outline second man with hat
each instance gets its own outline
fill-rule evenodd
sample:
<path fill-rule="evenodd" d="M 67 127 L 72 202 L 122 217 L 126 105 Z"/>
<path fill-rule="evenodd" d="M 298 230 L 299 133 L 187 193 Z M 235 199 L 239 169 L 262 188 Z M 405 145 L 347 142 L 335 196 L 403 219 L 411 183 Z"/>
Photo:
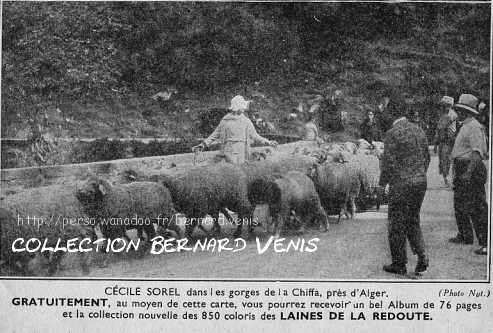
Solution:
<path fill-rule="evenodd" d="M 450 115 L 450 110 L 453 106 L 454 102 L 454 98 L 444 95 L 440 102 L 442 112 L 437 125 L 434 140 L 434 153 L 438 152 L 439 162 L 439 172 L 443 177 L 445 185 L 448 186 L 448 176 L 450 168 L 450 155 L 452 147 L 454 143 L 455 133 L 455 129 L 452 131 L 451 125 L 454 123 L 455 119 L 451 119 Z"/>
<path fill-rule="evenodd" d="M 481 255 L 487 255 L 488 209 L 486 200 L 485 185 L 487 177 L 487 171 L 483 161 L 487 154 L 486 140 L 483 127 L 474 117 L 478 115 L 478 100 L 475 96 L 468 94 L 462 94 L 454 108 L 458 115 L 458 119 L 462 124 L 454 144 L 451 155 L 453 161 L 454 181 L 454 207 L 458 233 L 456 237 L 449 239 L 454 243 L 473 244 L 473 227 L 480 247 L 475 252 Z"/>

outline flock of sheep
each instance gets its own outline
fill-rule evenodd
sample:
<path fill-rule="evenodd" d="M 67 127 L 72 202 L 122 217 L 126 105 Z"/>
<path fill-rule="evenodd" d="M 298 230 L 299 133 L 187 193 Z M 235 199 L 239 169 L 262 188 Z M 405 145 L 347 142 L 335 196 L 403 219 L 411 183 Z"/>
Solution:
<path fill-rule="evenodd" d="M 12 242 L 18 238 L 31 238 L 46 239 L 47 245 L 54 247 L 57 241 L 63 245 L 70 239 L 88 237 L 95 240 L 99 234 L 108 239 L 127 238 L 127 229 L 137 229 L 138 236 L 147 242 L 157 234 L 167 236 L 174 233 L 177 238 L 181 237 L 182 230 L 174 217 L 178 212 L 191 220 L 185 226 L 185 237 L 191 238 L 196 228 L 200 228 L 209 235 L 218 236 L 222 233 L 219 222 L 219 213 L 230 219 L 236 214 L 237 226 L 233 236 L 240 237 L 245 224 L 249 237 L 254 233 L 253 213 L 257 205 L 264 204 L 268 205 L 274 233 L 277 237 L 288 226 L 295 226 L 301 233 L 305 228 L 317 227 L 324 231 L 329 229 L 328 215 L 354 217 L 357 202 L 362 206 L 380 205 L 383 190 L 379 186 L 379 157 L 383 151 L 383 145 L 360 140 L 357 144 L 351 142 L 326 144 L 316 149 L 295 149 L 292 153 L 256 154 L 257 159 L 241 166 L 222 162 L 184 169 L 168 169 L 144 175 L 132 171 L 132 181 L 124 184 L 111 184 L 106 180 L 93 175 L 75 185 L 53 185 L 26 190 L 2 198 L 0 210 L 0 263 L 16 274 L 26 275 L 33 274 L 31 267 L 34 262 L 42 260 L 50 275 L 56 273 L 65 252 L 47 252 L 46 256 L 25 252 L 12 253 Z M 135 216 L 152 219 L 152 223 L 139 225 L 107 224 L 97 223 L 105 218 L 131 218 Z M 89 273 L 89 253 L 79 252 L 81 268 L 84 274 Z M 59 217 L 74 217 L 87 223 L 53 223 Z M 206 215 L 214 218 L 213 228 L 208 230 L 200 222 Z M 25 220 L 28 216 L 42 218 L 45 222 L 35 226 Z"/>

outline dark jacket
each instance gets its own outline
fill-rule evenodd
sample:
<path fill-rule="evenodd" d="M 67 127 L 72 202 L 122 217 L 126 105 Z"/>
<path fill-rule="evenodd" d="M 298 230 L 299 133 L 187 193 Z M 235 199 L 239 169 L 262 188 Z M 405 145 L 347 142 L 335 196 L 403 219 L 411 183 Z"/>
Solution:
<path fill-rule="evenodd" d="M 367 118 L 361 125 L 360 128 L 361 138 L 369 142 L 370 143 L 373 141 L 381 141 L 382 137 L 379 124 L 376 119 L 370 124 Z"/>
<path fill-rule="evenodd" d="M 390 184 L 390 185 L 402 183 L 409 184 L 416 184 L 422 182 L 426 182 L 426 174 L 430 161 L 430 157 L 427 138 L 424 132 L 420 127 L 406 119 L 402 119 L 395 123 L 392 127 L 386 134 L 384 142 L 384 152 L 380 164 L 381 171 L 380 180 L 380 185 Z"/>
<path fill-rule="evenodd" d="M 343 129 L 341 115 L 341 106 L 339 100 L 333 100 L 329 98 L 325 98 L 322 102 L 318 111 L 319 125 L 320 128 L 326 131 L 339 131 Z"/>
<path fill-rule="evenodd" d="M 392 117 L 390 114 L 388 109 L 384 109 L 383 111 L 377 111 L 375 115 L 378 122 L 380 126 L 381 131 L 384 133 L 388 131 L 392 126 Z"/>

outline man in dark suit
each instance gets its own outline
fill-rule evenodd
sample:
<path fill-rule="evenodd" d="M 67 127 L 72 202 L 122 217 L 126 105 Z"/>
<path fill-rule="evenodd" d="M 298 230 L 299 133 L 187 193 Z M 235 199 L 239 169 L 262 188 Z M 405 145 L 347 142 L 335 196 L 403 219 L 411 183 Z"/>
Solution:
<path fill-rule="evenodd" d="M 386 272 L 403 275 L 407 273 L 406 238 L 409 242 L 412 250 L 418 257 L 418 262 L 415 268 L 416 274 L 425 271 L 428 266 L 428 259 L 425 253 L 424 243 L 420 226 L 420 211 L 427 187 L 427 180 L 426 175 L 430 160 L 427 139 L 423 129 L 409 121 L 404 115 L 405 106 L 396 104 L 388 111 L 394 120 L 391 127 L 386 134 L 384 142 L 384 151 L 381 161 L 380 185 L 385 186 L 389 184 L 388 234 L 392 263 L 383 267 Z"/>
<path fill-rule="evenodd" d="M 339 131 L 343 129 L 341 114 L 341 107 L 342 91 L 337 90 L 330 96 L 326 96 L 322 102 L 319 109 L 319 124 L 320 128 L 326 131 L 331 132 Z"/>

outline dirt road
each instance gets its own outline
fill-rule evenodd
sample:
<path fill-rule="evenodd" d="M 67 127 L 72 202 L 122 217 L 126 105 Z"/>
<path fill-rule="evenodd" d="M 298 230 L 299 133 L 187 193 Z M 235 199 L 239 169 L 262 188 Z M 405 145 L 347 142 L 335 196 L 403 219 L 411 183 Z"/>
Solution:
<path fill-rule="evenodd" d="M 291 251 L 286 253 L 276 253 L 271 249 L 262 254 L 258 254 L 256 240 L 249 241 L 245 250 L 235 253 L 186 252 L 155 255 L 148 254 L 143 258 L 127 258 L 115 261 L 106 268 L 93 268 L 90 277 L 213 279 L 322 279 L 327 280 L 392 279 L 401 278 L 382 271 L 382 265 L 390 262 L 386 225 L 387 208 L 385 205 L 379 212 L 373 211 L 358 214 L 353 220 L 344 220 L 339 224 L 332 224 L 328 233 L 311 230 L 300 236 L 307 240 L 316 237 L 320 238 L 316 251 L 311 253 Z M 487 278 L 487 257 L 474 254 L 477 245 L 457 245 L 449 243 L 448 239 L 456 234 L 456 227 L 453 212 L 452 198 L 453 192 L 445 187 L 437 174 L 437 158 L 433 155 L 428 176 L 428 189 L 421 213 L 423 233 L 428 254 L 430 258 L 430 268 L 419 279 L 476 280 L 483 280 Z M 408 248 L 408 270 L 413 271 L 416 264 L 416 258 Z M 257 228 L 257 234 L 264 246 L 268 236 L 262 228 Z M 70 269 L 60 271 L 65 276 L 79 276 L 78 271 Z M 231 237 L 231 230 L 225 230 L 225 237 Z M 294 235 L 286 238 L 295 239 L 299 236 Z M 402 278 L 414 278 L 412 274 Z"/>

